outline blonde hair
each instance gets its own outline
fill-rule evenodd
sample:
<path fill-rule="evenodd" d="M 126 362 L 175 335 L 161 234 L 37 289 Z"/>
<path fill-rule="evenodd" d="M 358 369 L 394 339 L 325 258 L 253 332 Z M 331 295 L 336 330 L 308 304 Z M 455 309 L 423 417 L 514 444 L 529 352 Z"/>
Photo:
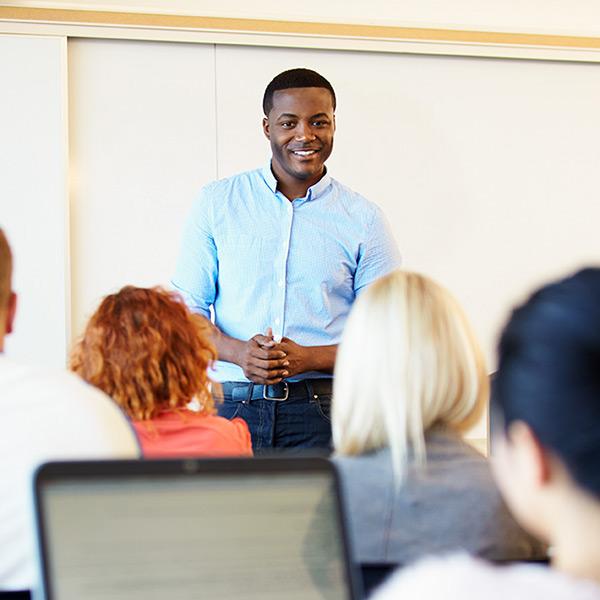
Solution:
<path fill-rule="evenodd" d="M 7 306 L 8 301 L 11 295 L 12 263 L 12 253 L 7 239 L 2 229 L 0 227 L 0 315 L 4 312 Z"/>
<path fill-rule="evenodd" d="M 396 271 L 372 284 L 356 301 L 347 322 L 336 360 L 333 397 L 332 422 L 334 446 L 339 455 L 356 455 L 386 447 L 390 449 L 395 473 L 401 479 L 405 472 L 408 454 L 412 451 L 418 465 L 425 462 L 425 431 L 435 424 L 445 424 L 461 431 L 471 426 L 479 417 L 489 397 L 489 383 L 482 354 L 463 311 L 450 293 L 427 277 L 415 273 Z"/>

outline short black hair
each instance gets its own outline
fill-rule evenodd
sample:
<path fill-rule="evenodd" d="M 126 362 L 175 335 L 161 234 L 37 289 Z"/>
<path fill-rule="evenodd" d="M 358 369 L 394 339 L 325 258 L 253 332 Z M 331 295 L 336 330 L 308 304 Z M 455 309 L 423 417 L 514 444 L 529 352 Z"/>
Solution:
<path fill-rule="evenodd" d="M 506 428 L 517 419 L 527 423 L 543 446 L 560 458 L 575 481 L 585 490 L 600 498 L 600 386 L 600 268 L 587 268 L 569 277 L 546 286 L 535 293 L 520 307 L 514 311 L 501 337 L 499 348 L 499 368 L 494 380 L 492 396 L 494 407 Z"/>
<path fill-rule="evenodd" d="M 331 93 L 332 99 L 333 109 L 336 110 L 336 98 L 334 90 L 328 80 L 318 73 L 312 70 L 304 68 L 295 68 L 283 72 L 274 77 L 270 83 L 266 87 L 263 98 L 263 112 L 267 117 L 273 106 L 273 95 L 275 91 L 293 88 L 315 87 L 327 89 Z"/>

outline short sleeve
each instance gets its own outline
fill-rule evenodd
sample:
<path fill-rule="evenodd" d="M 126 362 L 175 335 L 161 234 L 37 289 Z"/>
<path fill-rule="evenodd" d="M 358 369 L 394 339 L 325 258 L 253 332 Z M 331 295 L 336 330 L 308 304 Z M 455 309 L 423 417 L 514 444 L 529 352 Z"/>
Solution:
<path fill-rule="evenodd" d="M 383 276 L 400 267 L 401 263 L 401 257 L 389 223 L 382 211 L 374 205 L 373 217 L 367 228 L 367 233 L 365 239 L 359 250 L 358 263 L 354 281 L 354 290 L 357 294 L 368 285 Z"/>
<path fill-rule="evenodd" d="M 213 201 L 211 193 L 211 186 L 206 186 L 200 193 L 194 204 L 186 222 L 174 276 L 171 281 L 174 288 L 181 293 L 189 309 L 210 319 L 210 307 L 215 301 L 218 272 L 218 264 L 216 248 L 212 231 L 212 209 Z"/>

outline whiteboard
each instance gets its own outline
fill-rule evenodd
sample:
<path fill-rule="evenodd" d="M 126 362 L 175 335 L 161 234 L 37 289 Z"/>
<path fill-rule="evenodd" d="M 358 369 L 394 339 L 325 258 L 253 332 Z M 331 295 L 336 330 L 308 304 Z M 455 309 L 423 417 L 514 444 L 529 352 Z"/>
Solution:
<path fill-rule="evenodd" d="M 12 248 L 14 257 L 13 289 L 18 293 L 18 310 L 14 333 L 6 338 L 5 353 L 13 359 L 36 364 L 61 367 L 65 365 L 67 351 L 69 290 L 68 249 L 68 227 L 66 73 L 66 40 L 62 38 L 0 36 L 0 80 L 2 88 L 0 95 L 0 225 L 4 228 Z"/>

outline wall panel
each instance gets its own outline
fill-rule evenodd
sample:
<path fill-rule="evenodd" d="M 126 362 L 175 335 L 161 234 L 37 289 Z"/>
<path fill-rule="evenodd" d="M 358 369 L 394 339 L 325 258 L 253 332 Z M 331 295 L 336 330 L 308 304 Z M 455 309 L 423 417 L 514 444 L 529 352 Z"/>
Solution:
<path fill-rule="evenodd" d="M 216 149 L 214 83 L 214 46 L 118 41 L 70 40 L 69 45 L 71 122 L 72 214 L 73 331 L 78 335 L 102 296 L 127 284 L 146 286 L 168 284 L 177 254 L 183 221 L 201 184 L 216 177 Z"/>
<path fill-rule="evenodd" d="M 67 347 L 69 290 L 67 208 L 67 172 L 66 39 L 60 38 L 0 36 L 0 224 L 6 231 L 14 253 L 13 285 L 19 296 L 19 303 L 15 332 L 7 338 L 6 352 L 12 359 L 45 365 L 64 366 Z"/>

